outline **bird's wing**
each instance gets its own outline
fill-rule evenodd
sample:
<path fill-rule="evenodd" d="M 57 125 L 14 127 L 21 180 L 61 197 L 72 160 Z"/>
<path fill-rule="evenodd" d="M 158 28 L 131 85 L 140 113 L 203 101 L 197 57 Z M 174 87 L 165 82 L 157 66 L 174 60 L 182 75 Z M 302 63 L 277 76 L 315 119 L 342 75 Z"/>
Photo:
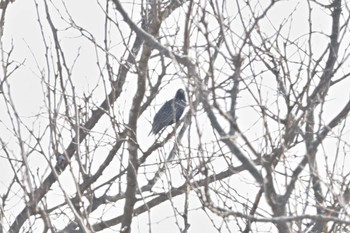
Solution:
<path fill-rule="evenodd" d="M 174 109 L 173 102 L 174 101 L 170 100 L 166 102 L 157 113 L 154 118 L 154 124 L 156 121 L 165 124 L 169 124 L 173 119 L 174 115 L 173 116 Z M 163 125 L 165 126 L 167 125 Z"/>
<path fill-rule="evenodd" d="M 158 112 L 156 114 L 153 120 L 152 129 L 150 133 L 152 133 L 156 134 L 162 129 L 171 123 L 174 117 L 173 114 L 173 104 L 172 106 L 173 101 L 172 100 L 168 100 L 170 101 L 165 102 Z"/>

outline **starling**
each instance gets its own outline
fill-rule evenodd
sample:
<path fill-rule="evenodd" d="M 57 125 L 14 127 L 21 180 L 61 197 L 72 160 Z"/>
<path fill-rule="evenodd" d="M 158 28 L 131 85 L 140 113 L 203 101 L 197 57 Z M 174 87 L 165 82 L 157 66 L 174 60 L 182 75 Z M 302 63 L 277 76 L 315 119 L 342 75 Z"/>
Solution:
<path fill-rule="evenodd" d="M 156 134 L 160 132 L 161 130 L 167 126 L 172 124 L 178 122 L 178 121 L 183 113 L 186 106 L 186 102 L 185 93 L 183 89 L 179 89 L 176 93 L 175 98 L 167 101 L 164 104 L 156 114 L 153 120 L 152 128 L 149 134 L 150 135 L 151 133 Z"/>
<path fill-rule="evenodd" d="M 67 160 L 65 155 L 63 154 L 58 153 L 56 156 L 57 166 L 57 170 L 60 174 L 64 169 L 64 168 L 67 164 Z"/>

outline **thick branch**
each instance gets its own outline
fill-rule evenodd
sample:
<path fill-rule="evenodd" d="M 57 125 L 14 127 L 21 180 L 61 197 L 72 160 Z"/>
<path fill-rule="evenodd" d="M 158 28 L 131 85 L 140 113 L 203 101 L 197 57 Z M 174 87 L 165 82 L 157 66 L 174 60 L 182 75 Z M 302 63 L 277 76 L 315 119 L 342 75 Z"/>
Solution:
<path fill-rule="evenodd" d="M 158 50 L 159 52 L 185 66 L 187 66 L 190 64 L 192 64 L 189 58 L 185 56 L 182 56 L 175 54 L 167 48 L 161 44 L 151 35 L 135 24 L 130 18 L 127 13 L 122 6 L 119 0 L 113 0 L 114 4 L 115 2 L 116 9 L 120 12 L 124 19 L 127 24 L 129 25 L 130 29 L 134 31 L 137 35 L 138 36 L 144 39 L 144 40 L 148 45 L 154 49 Z"/>
<path fill-rule="evenodd" d="M 84 126 L 81 127 L 77 133 L 78 135 L 74 138 L 72 140 L 65 152 L 70 159 L 74 154 L 76 150 L 76 145 L 81 143 L 84 140 L 88 133 L 96 124 L 101 118 L 111 107 L 122 91 L 126 76 L 130 68 L 126 66 L 120 66 L 119 71 L 117 77 L 118 77 L 117 81 L 113 83 L 113 87 L 107 98 L 102 102 L 100 106 L 97 110 L 93 111 L 91 116 Z M 41 200 L 44 195 L 49 191 L 51 186 L 56 180 L 52 171 L 39 187 L 34 192 L 34 194 L 29 194 L 30 196 L 34 196 L 37 204 Z M 30 206 L 26 206 L 17 216 L 10 228 L 8 232 L 19 232 L 20 228 L 28 218 L 35 213 Z M 142 43 L 142 38 L 136 37 L 132 48 L 133 53 L 129 53 L 127 61 L 131 63 L 134 59 L 135 54 L 137 54 L 139 50 Z M 79 139 L 78 143 L 76 138 L 80 138 Z"/>

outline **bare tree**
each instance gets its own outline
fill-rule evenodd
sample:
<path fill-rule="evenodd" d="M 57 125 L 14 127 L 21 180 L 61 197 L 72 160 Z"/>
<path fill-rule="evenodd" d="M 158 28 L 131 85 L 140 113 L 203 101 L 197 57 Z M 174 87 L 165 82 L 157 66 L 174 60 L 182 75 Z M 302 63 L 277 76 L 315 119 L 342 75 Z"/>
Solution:
<path fill-rule="evenodd" d="M 0 33 L 2 75 L 0 79 L 1 102 L 0 129 L 2 181 L 1 190 L 1 232 L 155 232 L 167 230 L 173 232 L 195 232 L 199 229 L 210 232 L 350 232 L 349 203 L 350 199 L 348 155 L 350 147 L 348 115 L 350 110 L 349 79 L 350 34 L 349 29 L 349 2 L 336 0 L 325 3 L 318 1 L 205 1 L 183 0 L 129 2 L 116 0 L 106 1 L 15 1 L 3 0 L 1 4 Z M 188 106 L 181 120 L 154 136 L 148 136 L 154 114 L 166 100 L 173 98 L 178 87 L 185 89 Z M 31 4 L 26 9 L 35 16 L 32 32 L 19 41 L 11 32 L 16 30 L 12 16 L 26 4 Z"/>

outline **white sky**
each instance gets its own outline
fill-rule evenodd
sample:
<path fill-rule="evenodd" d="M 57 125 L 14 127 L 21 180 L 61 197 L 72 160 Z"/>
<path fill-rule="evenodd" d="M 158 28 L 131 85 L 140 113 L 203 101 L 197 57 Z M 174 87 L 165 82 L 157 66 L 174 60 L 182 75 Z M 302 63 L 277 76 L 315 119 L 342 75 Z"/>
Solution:
<path fill-rule="evenodd" d="M 14 47 L 12 58 L 18 64 L 24 62 L 23 66 L 10 77 L 9 81 L 13 98 L 17 109 L 25 124 L 33 128 L 38 132 L 44 130 L 47 123 L 43 90 L 46 86 L 41 82 L 40 71 L 46 75 L 50 72 L 45 68 L 44 46 L 37 18 L 34 1 L 18 0 L 9 6 L 5 26 L 5 34 L 3 40 L 6 52 L 13 43 Z M 59 31 L 66 57 L 69 65 L 79 55 L 73 70 L 73 80 L 78 96 L 85 94 L 92 90 L 98 85 L 93 97 L 93 101 L 97 106 L 101 103 L 105 94 L 103 79 L 108 83 L 108 79 L 101 76 L 95 61 L 99 60 L 103 65 L 104 57 L 100 50 L 97 57 L 95 48 L 92 43 L 83 38 L 72 28 L 65 31 Z M 97 1 L 76 0 L 64 2 L 75 23 L 92 33 L 98 44 L 102 44 L 104 29 L 104 15 Z M 307 13 L 304 1 L 283 1 L 270 11 L 269 16 L 271 23 L 284 21 L 295 8 L 290 30 L 293 40 L 307 35 Z M 155 112 L 164 101 L 173 97 L 176 89 L 188 85 L 179 78 L 172 77 L 169 84 L 165 83 L 164 88 L 156 98 L 151 111 L 147 111 L 141 116 L 139 134 L 142 149 L 146 149 L 153 141 L 154 137 L 147 137 L 151 126 L 150 122 Z M 153 232 L 164 232 L 165 228 L 167 233 L 180 232 L 174 223 L 172 208 L 167 203 L 152 210 L 151 215 L 152 221 L 156 223 L 152 225 Z M 348 100 L 350 81 L 348 80 L 331 90 L 328 101 L 325 106 L 329 114 L 325 119 L 325 123 L 333 117 Z M 241 96 L 239 104 L 242 108 L 238 119 L 242 129 L 246 131 L 248 135 L 262 135 L 254 129 L 249 128 L 257 121 L 252 109 L 246 107 L 252 104 L 252 99 L 248 96 Z M 116 115 L 121 115 L 127 123 L 127 111 L 134 91 L 135 75 L 129 74 L 125 87 L 127 95 L 121 97 L 114 108 Z M 202 211 L 194 211 L 190 218 L 191 225 L 190 232 L 216 232 L 211 227 L 211 223 Z M 9 128 L 9 120 L 6 112 L 2 111 L 0 115 L 0 123 L 1 137 L 12 146 L 14 152 L 19 150 Z M 326 12 L 316 9 L 313 12 L 314 27 L 325 34 L 329 34 L 330 30 L 329 18 Z M 1 158 L 0 169 L 4 175 L 0 176 L 0 194 L 5 193 L 13 173 L 5 159 Z M 47 163 L 44 158 L 37 155 L 29 158 L 34 170 L 38 168 L 40 174 L 45 178 Z M 268 86 L 269 80 L 264 80 L 265 87 L 263 92 L 271 103 L 281 100 L 277 93 L 273 92 L 276 86 Z M 120 34 L 115 32 L 114 46 L 111 52 L 115 54 L 116 58 L 120 59 L 124 50 Z M 146 225 L 148 218 L 147 214 L 134 219 L 134 232 L 147 232 Z M 43 2 L 38 0 L 41 20 L 45 23 L 44 28 L 45 36 L 50 46 L 52 46 L 52 34 L 48 31 L 48 27 L 42 10 Z M 68 191 L 74 187 L 70 174 L 64 173 L 60 178 Z M 67 24 L 62 21 L 51 7 L 52 16 L 58 29 L 63 30 L 67 28 Z M 13 203 L 9 204 L 15 217 L 17 211 L 22 208 L 24 203 L 13 197 Z M 313 43 L 317 43 L 322 48 L 327 42 L 323 36 L 315 35 Z M 64 197 L 59 192 L 49 194 L 49 201 L 57 202 Z M 191 208 L 199 208 L 200 204 L 194 193 L 191 193 Z M 120 20 L 118 22 L 125 31 L 121 31 L 126 39 L 129 35 L 129 30 L 126 24 Z M 114 217 L 121 213 L 111 206 L 106 216 Z M 263 20 L 260 28 L 267 33 L 274 31 L 271 25 L 266 27 Z M 210 133 L 212 128 L 204 126 L 210 122 L 203 117 L 203 131 Z M 61 2 L 56 2 L 57 6 L 64 17 L 68 19 Z M 175 205 L 182 211 L 183 205 L 183 198 L 178 198 Z M 249 196 L 253 201 L 255 193 L 248 190 L 240 195 Z M 105 125 L 102 119 L 96 130 L 103 130 L 107 127 L 109 122 Z M 177 14 L 172 18 L 168 19 L 165 25 L 172 26 Z M 62 143 L 65 147 L 69 144 L 70 138 L 67 134 Z M 244 183 L 245 179 L 241 175 L 236 178 L 237 182 Z M 138 23 L 139 13 L 134 12 L 133 19 Z M 5 109 L 3 98 L 0 102 L 0 108 Z M 172 143 L 165 146 L 164 152 L 171 147 Z M 123 5 L 125 8 L 130 7 L 131 2 Z M 315 49 L 316 57 L 322 52 Z M 174 173 L 179 172 L 181 168 L 174 168 Z M 181 217 L 177 217 L 181 227 L 182 223 Z M 154 162 L 159 161 L 161 157 L 155 157 Z M 204 141 L 210 142 L 214 138 L 208 138 Z M 174 73 L 176 73 L 177 66 L 173 65 Z M 28 133 L 23 130 L 23 134 L 28 138 Z M 35 117 L 40 113 L 45 114 L 41 117 Z M 45 150 L 51 151 L 48 144 Z M 350 140 L 348 132 L 345 139 Z M 196 139 L 192 138 L 194 145 L 196 144 Z M 110 89 L 107 84 L 106 88 L 108 93 Z M 114 176 L 113 169 L 108 169 Z M 113 229 L 119 230 L 119 225 Z M 100 150 L 107 151 L 108 147 Z M 334 145 L 334 141 L 327 143 Z M 260 4 L 266 4 L 266 0 Z M 106 2 L 100 2 L 103 6 Z M 349 65 L 343 66 L 348 69 Z M 48 142 L 49 138 L 43 140 Z M 297 59 L 299 54 L 295 54 Z M 57 188 L 56 183 L 53 188 Z M 120 208 L 122 203 L 118 203 Z"/>

